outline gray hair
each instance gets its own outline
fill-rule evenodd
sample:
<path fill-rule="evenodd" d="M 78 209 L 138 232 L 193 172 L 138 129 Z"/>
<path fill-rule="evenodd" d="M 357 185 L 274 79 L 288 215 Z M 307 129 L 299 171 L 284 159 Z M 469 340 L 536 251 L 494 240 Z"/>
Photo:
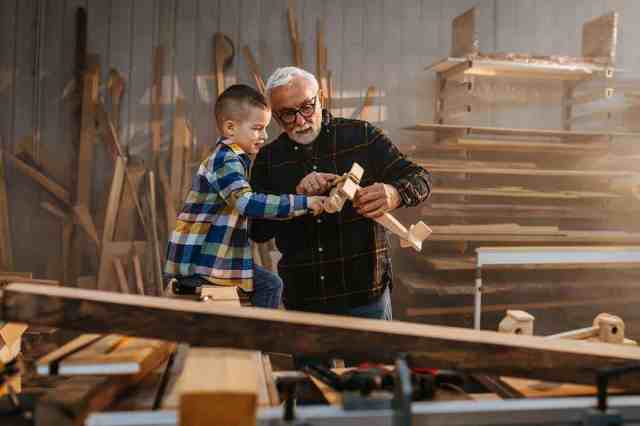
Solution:
<path fill-rule="evenodd" d="M 270 95 L 271 90 L 277 87 L 289 84 L 293 78 L 300 77 L 306 79 L 316 93 L 319 89 L 319 85 L 315 76 L 304 69 L 292 66 L 288 66 L 279 68 L 270 76 L 266 84 L 267 95 Z"/>

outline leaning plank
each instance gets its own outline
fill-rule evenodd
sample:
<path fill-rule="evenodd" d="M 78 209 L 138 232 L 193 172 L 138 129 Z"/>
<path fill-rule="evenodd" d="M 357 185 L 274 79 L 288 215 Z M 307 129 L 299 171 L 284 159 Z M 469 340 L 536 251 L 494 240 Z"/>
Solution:
<path fill-rule="evenodd" d="M 10 270 L 14 270 L 13 261 L 13 252 L 11 238 L 9 218 L 8 195 L 7 197 L 4 166 L 3 153 L 0 149 L 0 269 Z"/>
<path fill-rule="evenodd" d="M 32 166 L 28 164 L 19 158 L 5 151 L 6 156 L 20 172 L 24 174 L 36 182 L 63 203 L 69 206 L 71 205 L 71 197 L 69 192 L 62 186 L 55 182 Z"/>
<path fill-rule="evenodd" d="M 263 79 L 262 79 L 260 70 L 258 65 L 249 47 L 245 45 L 242 50 L 244 56 L 249 68 L 251 74 L 256 84 L 256 88 L 263 94 L 266 94 L 266 87 Z"/>
<path fill-rule="evenodd" d="M 185 111 L 185 102 L 183 97 L 177 97 L 176 102 L 176 107 L 174 119 L 173 137 L 171 151 L 171 171 L 170 175 L 171 197 L 175 207 L 182 201 L 181 193 L 182 194 L 184 171 L 185 156 L 189 140 L 188 141 L 189 133 L 187 127 Z"/>
<path fill-rule="evenodd" d="M 108 242 L 113 241 L 115 232 L 117 217 L 119 209 L 125 174 L 125 162 L 123 157 L 117 157 L 116 160 L 114 175 L 112 181 L 107 206 L 107 210 L 105 215 L 105 219 L 103 235 L 103 242 Z"/>
<path fill-rule="evenodd" d="M 156 208 L 157 204 L 156 199 L 156 187 L 154 174 L 151 170 L 149 173 L 149 199 L 151 206 L 151 222 L 152 232 L 151 236 L 152 240 L 153 260 L 153 266 L 154 276 L 158 292 L 157 294 L 162 295 L 164 291 L 162 269 L 162 264 L 160 252 L 160 245 L 158 237 L 157 219 Z"/>
<path fill-rule="evenodd" d="M 637 348 L 588 342 L 552 340 L 534 336 L 513 336 L 495 332 L 409 323 L 380 321 L 354 318 L 346 322 L 342 317 L 307 313 L 249 308 L 220 307 L 200 302 L 64 288 L 53 288 L 28 284 L 11 284 L 3 289 L 1 312 L 3 320 L 74 329 L 90 332 L 125 333 L 129 335 L 195 343 L 201 345 L 284 353 L 304 354 L 324 358 L 340 358 L 351 361 L 390 362 L 400 353 L 410 353 L 412 365 L 436 368 L 456 368 L 467 372 L 504 375 L 574 383 L 593 383 L 596 369 L 640 361 L 640 352 Z M 614 381 L 617 386 L 638 386 L 637 378 L 624 377 Z"/>
<path fill-rule="evenodd" d="M 129 258 L 135 253 L 145 253 L 148 243 L 145 241 L 138 241 L 112 242 L 103 242 L 102 251 L 98 273 L 97 288 L 101 290 L 120 291 L 120 287 L 117 283 L 117 278 L 113 264 L 113 259 L 118 258 Z"/>

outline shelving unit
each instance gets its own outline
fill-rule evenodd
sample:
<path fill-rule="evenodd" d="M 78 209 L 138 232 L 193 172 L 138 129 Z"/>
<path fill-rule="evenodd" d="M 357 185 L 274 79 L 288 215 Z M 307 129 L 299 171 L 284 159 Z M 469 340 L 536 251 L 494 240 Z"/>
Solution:
<path fill-rule="evenodd" d="M 633 226 L 633 216 L 640 213 L 640 201 L 636 198 L 640 187 L 640 168 L 636 165 L 640 152 L 640 133 L 604 127 L 589 129 L 578 128 L 578 124 L 610 116 L 615 110 L 596 111 L 588 117 L 578 111 L 585 105 L 599 105 L 621 94 L 628 97 L 639 91 L 630 83 L 621 84 L 616 78 L 617 13 L 612 12 L 585 23 L 582 30 L 582 51 L 580 57 L 481 52 L 476 31 L 477 9 L 473 8 L 454 19 L 452 26 L 452 48 L 449 56 L 425 68 L 436 75 L 436 86 L 433 123 L 417 123 L 404 129 L 415 133 L 421 141 L 412 154 L 418 163 L 433 173 L 435 182 L 431 201 L 421 209 L 420 219 L 428 220 L 434 231 L 422 254 L 407 254 L 407 262 L 418 272 L 399 274 L 400 281 L 405 282 L 410 290 L 457 287 L 466 281 L 472 289 L 476 247 L 589 245 L 598 246 L 640 244 L 640 228 Z M 492 79 L 504 80 L 514 87 L 540 80 L 559 82 L 562 92 L 559 106 L 561 128 L 521 128 L 478 125 L 474 98 L 480 84 Z M 496 273 L 506 272 L 514 284 L 510 291 L 518 294 L 518 282 L 530 281 L 531 268 L 507 268 Z M 595 273 L 622 270 L 634 274 L 633 267 L 623 263 L 591 264 L 584 268 Z M 574 264 L 544 267 L 545 273 L 569 274 L 582 266 Z M 562 283 L 571 282 L 575 277 L 563 274 Z M 406 311 L 418 316 L 421 311 L 417 308 Z M 498 95 L 493 103 L 501 105 Z"/>

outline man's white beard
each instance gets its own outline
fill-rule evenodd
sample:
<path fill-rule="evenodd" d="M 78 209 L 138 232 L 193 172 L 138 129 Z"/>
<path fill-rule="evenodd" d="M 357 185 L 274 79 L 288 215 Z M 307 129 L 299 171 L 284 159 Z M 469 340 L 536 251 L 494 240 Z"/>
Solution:
<path fill-rule="evenodd" d="M 296 130 L 292 131 L 288 136 L 294 141 L 301 144 L 308 144 L 314 141 L 320 133 L 320 129 L 315 129 L 311 126 L 311 131 L 307 133 L 303 133 L 301 134 L 296 132 Z"/>

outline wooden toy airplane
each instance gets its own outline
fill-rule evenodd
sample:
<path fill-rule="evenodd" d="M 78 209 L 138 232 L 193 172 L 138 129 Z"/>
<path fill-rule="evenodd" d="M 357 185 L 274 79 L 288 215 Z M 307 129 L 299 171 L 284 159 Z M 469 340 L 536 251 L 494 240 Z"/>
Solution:
<path fill-rule="evenodd" d="M 328 198 L 324 203 L 324 210 L 329 213 L 333 213 L 341 211 L 347 199 L 352 201 L 358 189 L 360 189 L 359 183 L 364 173 L 363 169 L 359 164 L 354 163 L 350 171 L 336 180 Z M 430 235 L 432 231 L 426 224 L 420 221 L 413 225 L 408 229 L 393 216 L 386 212 L 383 216 L 373 219 L 400 238 L 402 247 L 412 247 L 417 251 L 421 251 L 422 247 L 422 241 Z"/>

